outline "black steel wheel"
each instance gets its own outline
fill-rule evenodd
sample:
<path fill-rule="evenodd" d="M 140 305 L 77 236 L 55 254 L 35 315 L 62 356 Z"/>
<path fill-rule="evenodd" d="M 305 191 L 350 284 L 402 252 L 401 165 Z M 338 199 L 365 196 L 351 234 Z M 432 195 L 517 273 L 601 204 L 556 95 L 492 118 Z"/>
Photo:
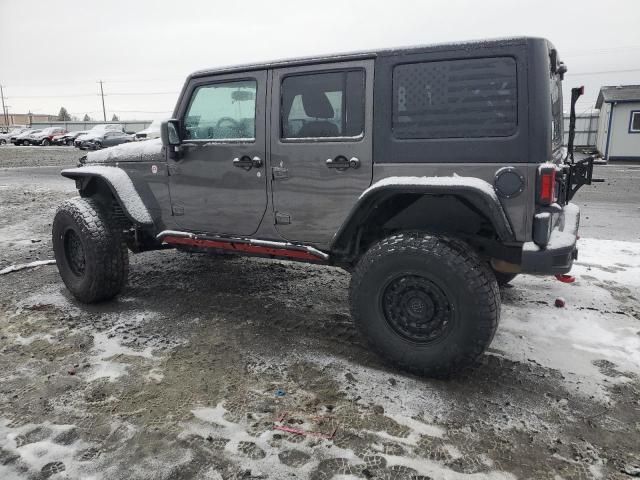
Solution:
<path fill-rule="evenodd" d="M 447 295 L 439 285 L 423 276 L 413 275 L 401 275 L 388 283 L 380 297 L 381 307 L 388 323 L 397 334 L 412 342 L 423 343 L 437 341 L 445 336 L 450 331 L 453 324 L 455 311 Z"/>
<path fill-rule="evenodd" d="M 68 228 L 64 233 L 63 237 L 64 247 L 64 253 L 70 269 L 75 275 L 80 276 L 84 275 L 85 272 L 86 262 L 85 252 L 79 234 L 72 228 Z"/>
<path fill-rule="evenodd" d="M 116 296 L 122 289 L 126 283 L 128 272 L 128 252 L 121 228 L 106 209 L 95 199 L 78 197 L 65 202 L 59 207 L 53 222 L 52 234 L 53 248 L 58 269 L 63 281 L 71 293 L 81 302 L 92 303 L 110 299 Z"/>
<path fill-rule="evenodd" d="M 500 295 L 493 272 L 468 244 L 453 238 L 433 236 L 421 233 L 404 233 L 385 238 L 372 246 L 360 259 L 352 274 L 350 289 L 351 314 L 357 327 L 373 349 L 400 367 L 425 376 L 447 377 L 473 365 L 491 343 L 499 321 L 500 309 Z"/>

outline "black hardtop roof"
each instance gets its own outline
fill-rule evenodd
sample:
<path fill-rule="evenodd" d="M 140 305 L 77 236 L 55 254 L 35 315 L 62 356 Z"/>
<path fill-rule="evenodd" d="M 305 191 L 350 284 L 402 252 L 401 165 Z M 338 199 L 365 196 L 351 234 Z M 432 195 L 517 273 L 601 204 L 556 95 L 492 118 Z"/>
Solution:
<path fill-rule="evenodd" d="M 197 71 L 189 75 L 188 79 L 224 73 L 235 73 L 239 72 L 275 68 L 354 60 L 359 60 L 387 56 L 403 55 L 427 52 L 465 50 L 503 46 L 522 45 L 531 41 L 538 42 L 549 42 L 545 39 L 533 37 L 511 37 L 505 38 L 475 40 L 460 42 L 443 43 L 427 45 L 399 47 L 358 52 L 344 53 L 278 60 L 259 63 L 222 67 Z"/>

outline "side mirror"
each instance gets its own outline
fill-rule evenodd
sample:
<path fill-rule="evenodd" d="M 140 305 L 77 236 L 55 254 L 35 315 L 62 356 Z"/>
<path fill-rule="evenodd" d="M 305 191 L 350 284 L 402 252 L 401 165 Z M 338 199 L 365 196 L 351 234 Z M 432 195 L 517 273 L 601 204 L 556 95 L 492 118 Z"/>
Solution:
<path fill-rule="evenodd" d="M 174 147 L 180 145 L 179 130 L 179 121 L 174 119 L 163 121 L 162 120 L 160 128 L 160 134 L 163 146 L 166 147 Z"/>

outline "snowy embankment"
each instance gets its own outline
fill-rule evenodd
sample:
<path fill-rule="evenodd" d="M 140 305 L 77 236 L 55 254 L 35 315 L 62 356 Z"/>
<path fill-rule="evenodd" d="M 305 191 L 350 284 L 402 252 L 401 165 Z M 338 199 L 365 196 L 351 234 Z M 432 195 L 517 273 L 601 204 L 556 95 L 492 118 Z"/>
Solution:
<path fill-rule="evenodd" d="M 624 372 L 640 374 L 640 243 L 590 239 L 580 239 L 579 244 L 579 257 L 571 273 L 577 278 L 574 284 L 563 284 L 550 277 L 522 276 L 513 281 L 513 288 L 505 292 L 500 326 L 492 348 L 503 353 L 505 357 L 522 362 L 534 362 L 562 373 L 572 389 L 603 400 L 607 398 L 606 387 L 613 381 L 602 373 L 603 361 L 610 362 L 620 374 L 616 381 L 627 381 Z M 567 302 L 565 308 L 556 308 L 553 301 L 560 296 Z"/>

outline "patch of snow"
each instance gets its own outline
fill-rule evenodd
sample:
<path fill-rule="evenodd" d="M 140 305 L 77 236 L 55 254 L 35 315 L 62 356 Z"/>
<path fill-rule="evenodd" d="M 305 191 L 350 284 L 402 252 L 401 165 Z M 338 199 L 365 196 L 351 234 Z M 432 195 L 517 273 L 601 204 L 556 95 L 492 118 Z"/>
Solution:
<path fill-rule="evenodd" d="M 380 454 L 387 462 L 387 467 L 402 466 L 414 469 L 421 475 L 440 480 L 516 480 L 515 476 L 509 473 L 495 471 L 484 473 L 477 473 L 469 474 L 456 472 L 445 467 L 434 461 L 422 458 L 415 458 L 404 456 L 398 456 L 386 454 Z"/>
<path fill-rule="evenodd" d="M 324 372 L 332 376 L 339 384 L 343 384 L 345 372 L 350 372 L 358 379 L 364 379 L 349 385 L 348 395 L 355 398 L 359 397 L 368 403 L 383 406 L 386 416 L 396 416 L 395 421 L 404 418 L 408 423 L 413 418 L 423 418 L 425 423 L 435 418 L 446 419 L 450 411 L 450 401 L 443 397 L 439 389 L 434 389 L 429 380 L 416 378 L 398 371 L 392 373 L 350 362 L 344 359 L 333 356 L 308 352 L 300 359 L 319 366 Z M 391 377 L 395 380 L 394 388 L 380 388 L 381 385 L 386 385 Z M 438 427 L 434 426 L 431 432 L 437 435 Z M 424 428 L 432 427 L 427 424 Z"/>
<path fill-rule="evenodd" d="M 94 340 L 93 351 L 96 352 L 89 360 L 92 366 L 89 374 L 85 377 L 87 381 L 92 381 L 101 378 L 107 378 L 112 381 L 121 376 L 126 374 L 128 366 L 124 363 L 118 362 L 117 359 L 122 356 L 140 357 L 152 361 L 156 360 L 152 353 L 152 348 L 148 347 L 142 350 L 136 350 L 121 344 L 119 339 L 111 333 L 100 332 L 94 334 Z"/>
<path fill-rule="evenodd" d="M 425 176 L 421 177 L 413 176 L 394 176 L 384 178 L 374 183 L 361 194 L 359 198 L 363 198 L 373 191 L 389 186 L 449 186 L 453 187 L 458 186 L 464 186 L 473 188 L 481 191 L 485 194 L 492 198 L 495 202 L 500 203 L 493 187 L 487 181 L 474 177 L 466 177 L 454 175 L 452 176 Z"/>
<path fill-rule="evenodd" d="M 144 160 L 160 154 L 162 149 L 162 143 L 160 138 L 149 140 L 142 142 L 130 142 L 96 151 L 89 152 L 87 155 L 87 163 L 98 163 L 115 162 L 129 159 L 132 160 Z"/>
<path fill-rule="evenodd" d="M 144 224 L 152 224 L 152 219 L 146 207 L 142 201 L 130 177 L 123 169 L 113 166 L 90 165 L 71 169 L 66 169 L 61 172 L 63 176 L 76 174 L 85 175 L 89 174 L 105 178 L 114 188 L 118 196 L 122 201 L 126 210 L 136 222 Z M 150 142 L 141 142 L 133 145 L 143 145 Z"/>
<path fill-rule="evenodd" d="M 53 334 L 35 334 L 28 337 L 23 337 L 20 335 L 13 339 L 14 343 L 24 346 L 29 345 L 35 341 L 40 340 L 44 340 L 50 343 L 54 342 L 53 341 Z"/>
<path fill-rule="evenodd" d="M 54 260 L 41 260 L 23 264 L 17 264 L 11 265 L 0 270 L 0 275 L 8 274 L 9 273 L 19 271 L 24 269 L 33 268 L 45 265 L 51 265 L 57 262 Z"/>
<path fill-rule="evenodd" d="M 20 314 L 26 309 L 40 305 L 50 305 L 58 309 L 69 313 L 75 316 L 82 314 L 82 310 L 79 308 L 66 296 L 61 292 L 66 291 L 65 286 L 54 285 L 43 288 L 40 292 L 30 295 L 24 299 L 19 301 L 17 305 L 16 315 Z"/>
<path fill-rule="evenodd" d="M 640 243 L 589 239 L 579 239 L 580 261 L 575 264 L 571 273 L 577 277 L 574 284 L 559 283 L 552 277 L 521 276 L 512 281 L 514 294 L 520 287 L 527 302 L 503 302 L 501 320 L 492 348 L 501 352 L 508 358 L 522 363 L 533 362 L 561 372 L 569 389 L 604 402 L 608 400 L 608 389 L 612 384 L 629 380 L 623 375 L 613 378 L 605 376 L 593 362 L 607 360 L 617 365 L 617 371 L 640 374 L 640 325 L 635 317 L 628 313 L 628 308 L 637 308 L 640 303 Z M 554 300 L 559 297 L 565 298 L 566 307 L 555 308 Z"/>
<path fill-rule="evenodd" d="M 29 478 L 34 475 L 39 476 L 42 468 L 48 463 L 61 462 L 65 464 L 64 478 L 88 478 L 81 470 L 82 465 L 78 459 L 78 452 L 90 446 L 85 442 L 78 440 L 68 445 L 64 445 L 53 441 L 60 434 L 75 428 L 75 425 L 58 425 L 47 422 L 40 424 L 29 424 L 14 428 L 9 427 L 10 421 L 0 418 L 0 448 L 9 453 L 19 456 L 22 464 L 29 468 Z M 47 436 L 41 440 L 19 446 L 18 437 L 26 434 L 39 427 L 48 432 Z M 0 478 L 5 479 L 21 478 L 25 472 L 19 471 L 9 464 L 5 466 L 0 465 Z"/>
<path fill-rule="evenodd" d="M 224 450 L 241 464 L 243 468 L 265 474 L 270 478 L 283 478 L 290 476 L 303 479 L 307 479 L 320 461 L 326 458 L 344 458 L 355 464 L 362 463 L 353 451 L 341 448 L 330 441 L 314 439 L 311 447 L 306 441 L 299 443 L 291 444 L 292 447 L 310 455 L 312 459 L 302 467 L 293 467 L 285 465 L 280 461 L 278 455 L 283 449 L 272 445 L 273 435 L 283 433 L 275 430 L 266 431 L 258 436 L 251 436 L 243 425 L 226 420 L 224 417 L 227 411 L 221 402 L 215 407 L 200 408 L 192 410 L 195 420 L 184 425 L 184 431 L 180 434 L 180 438 L 190 435 L 197 435 L 205 438 L 210 435 L 216 438 L 223 438 L 228 440 Z M 244 455 L 239 449 L 240 442 L 252 442 L 264 452 L 264 458 L 250 458 Z"/>
<path fill-rule="evenodd" d="M 434 425 L 430 425 L 421 421 L 403 415 L 388 413 L 385 415 L 392 419 L 397 423 L 408 427 L 412 430 L 414 434 L 423 435 L 440 438 L 444 437 L 445 431 L 443 428 Z"/>

